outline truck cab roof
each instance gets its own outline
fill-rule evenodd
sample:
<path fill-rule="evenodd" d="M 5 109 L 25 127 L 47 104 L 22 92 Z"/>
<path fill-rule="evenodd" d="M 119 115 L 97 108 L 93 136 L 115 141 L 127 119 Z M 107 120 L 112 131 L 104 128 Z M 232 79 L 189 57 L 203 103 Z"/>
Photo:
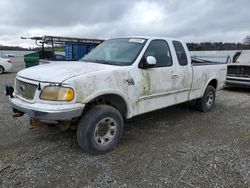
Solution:
<path fill-rule="evenodd" d="M 157 36 L 124 36 L 126 37 L 122 36 L 124 37 L 117 37 L 111 38 L 109 39 L 122 38 L 140 38 L 150 40 L 159 40 L 157 39 L 164 40 L 173 41 L 174 40 L 182 42 L 184 41 L 178 39 L 169 37 Z"/>

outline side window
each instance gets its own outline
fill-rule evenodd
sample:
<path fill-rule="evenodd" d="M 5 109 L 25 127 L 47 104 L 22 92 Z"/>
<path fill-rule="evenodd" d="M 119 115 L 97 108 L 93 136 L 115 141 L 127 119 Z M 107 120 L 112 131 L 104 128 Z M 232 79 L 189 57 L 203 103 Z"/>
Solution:
<path fill-rule="evenodd" d="M 178 60 L 180 65 L 183 66 L 187 65 L 188 63 L 188 61 L 186 53 L 184 48 L 182 44 L 180 43 L 182 42 L 177 41 L 173 41 L 173 45 L 175 49 Z"/>
<path fill-rule="evenodd" d="M 144 55 L 144 59 L 145 58 L 149 56 L 154 56 L 156 59 L 156 65 L 153 67 L 162 67 L 171 66 L 172 64 L 172 59 L 169 47 L 166 41 L 162 40 L 153 40 L 149 45 Z"/>

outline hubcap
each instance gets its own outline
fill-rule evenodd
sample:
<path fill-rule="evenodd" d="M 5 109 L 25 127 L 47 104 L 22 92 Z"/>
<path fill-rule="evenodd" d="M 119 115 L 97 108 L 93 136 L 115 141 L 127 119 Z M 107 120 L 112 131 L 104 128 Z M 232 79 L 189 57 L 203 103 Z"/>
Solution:
<path fill-rule="evenodd" d="M 207 99 L 206 102 L 207 100 L 206 104 L 209 109 L 213 104 L 214 100 L 214 95 L 212 91 L 210 91 L 207 95 Z"/>
<path fill-rule="evenodd" d="M 115 136 L 117 131 L 117 125 L 114 119 L 110 117 L 108 117 L 103 119 L 96 125 L 94 133 L 94 137 L 96 144 L 97 144 L 101 146 L 105 146 L 111 143 Z"/>

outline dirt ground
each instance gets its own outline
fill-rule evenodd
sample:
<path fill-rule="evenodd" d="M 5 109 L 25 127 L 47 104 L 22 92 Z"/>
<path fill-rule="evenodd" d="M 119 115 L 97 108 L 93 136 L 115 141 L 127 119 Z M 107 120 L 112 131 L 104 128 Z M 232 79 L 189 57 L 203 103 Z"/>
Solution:
<path fill-rule="evenodd" d="M 202 113 L 195 110 L 191 105 L 183 104 L 140 116 L 126 122 L 124 133 L 119 146 L 113 151 L 105 155 L 93 156 L 82 151 L 77 144 L 74 131 L 60 132 L 56 127 L 43 127 L 39 129 L 29 129 L 29 118 L 25 116 L 13 120 L 10 106 L 8 102 L 8 98 L 4 96 L 4 85 L 13 84 L 16 72 L 24 67 L 23 59 L 19 58 L 14 58 L 14 72 L 0 75 L 0 187 L 110 187 L 246 187 L 250 188 L 250 89 L 231 89 L 223 90 L 217 93 L 216 105 L 213 111 L 208 113 Z"/>

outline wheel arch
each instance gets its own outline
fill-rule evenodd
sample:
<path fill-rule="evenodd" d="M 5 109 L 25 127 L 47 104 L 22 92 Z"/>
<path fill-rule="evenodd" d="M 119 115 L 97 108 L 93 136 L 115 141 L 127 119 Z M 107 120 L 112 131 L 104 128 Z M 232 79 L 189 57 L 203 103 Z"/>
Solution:
<path fill-rule="evenodd" d="M 210 79 L 207 83 L 207 84 L 204 88 L 202 94 L 203 95 L 204 95 L 206 88 L 210 85 L 214 87 L 215 89 L 216 90 L 217 90 L 218 84 L 218 80 L 215 78 Z"/>
<path fill-rule="evenodd" d="M 131 112 L 132 106 L 125 94 L 122 93 L 118 91 L 111 91 L 113 92 L 107 91 L 100 91 L 102 92 L 95 93 L 85 99 L 84 103 L 88 106 L 99 104 L 106 104 L 112 106 L 118 110 L 124 118 L 128 118 L 131 117 Z"/>

